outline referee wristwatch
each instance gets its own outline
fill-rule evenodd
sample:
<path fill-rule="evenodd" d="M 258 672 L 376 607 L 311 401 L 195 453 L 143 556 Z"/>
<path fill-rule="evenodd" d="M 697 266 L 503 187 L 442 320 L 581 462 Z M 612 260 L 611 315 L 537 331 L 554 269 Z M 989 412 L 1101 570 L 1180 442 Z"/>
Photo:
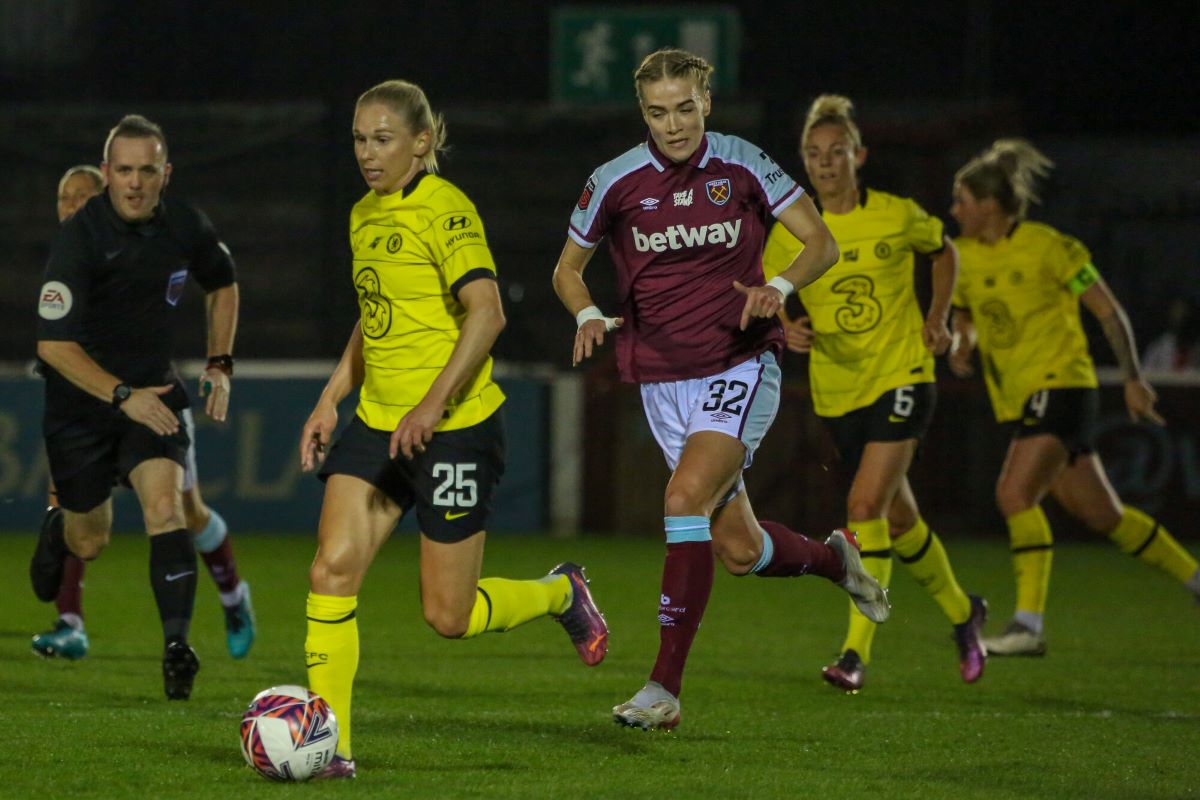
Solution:
<path fill-rule="evenodd" d="M 228 354 L 219 355 L 209 356 L 206 365 L 205 370 L 216 369 L 223 372 L 228 376 L 233 376 L 234 358 Z"/>
<path fill-rule="evenodd" d="M 131 396 L 133 389 L 129 383 L 121 382 L 114 387 L 112 394 L 111 404 L 114 409 L 119 409 L 122 403 Z"/>

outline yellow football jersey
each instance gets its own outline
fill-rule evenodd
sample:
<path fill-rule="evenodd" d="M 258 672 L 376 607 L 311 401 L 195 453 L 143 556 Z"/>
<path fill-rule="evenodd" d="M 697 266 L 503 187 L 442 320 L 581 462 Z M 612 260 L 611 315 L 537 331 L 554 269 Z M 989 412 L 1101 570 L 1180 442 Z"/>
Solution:
<path fill-rule="evenodd" d="M 353 257 L 353 278 L 360 306 L 365 374 L 356 414 L 371 428 L 391 431 L 420 400 L 446 365 L 459 338 L 467 310 L 456 300 L 458 289 L 475 278 L 495 278 L 495 267 L 481 220 L 473 204 L 457 187 L 437 175 L 421 173 L 401 192 L 383 196 L 370 192 L 355 205 L 350 214 L 350 240 Z M 493 414 L 505 398 L 491 377 L 492 363 L 490 356 L 448 405 L 438 431 L 461 429 L 480 423 Z"/>
<path fill-rule="evenodd" d="M 1096 280 L 1090 254 L 1084 244 L 1041 223 L 1023 221 L 1007 236 L 992 245 L 961 237 L 955 240 L 960 255 L 960 271 L 953 304 L 969 309 L 974 320 L 986 384 L 997 421 L 1018 420 L 1027 399 L 1042 389 L 1097 387 L 1097 381 L 1080 316 L 1078 295 Z"/>
<path fill-rule="evenodd" d="M 934 359 L 920 339 L 924 321 L 914 290 L 914 252 L 931 253 L 943 247 L 943 224 L 938 218 L 928 215 L 914 200 L 863 188 L 859 205 L 847 214 L 821 213 L 842 252 L 838 261 L 823 277 L 798 292 L 816 335 L 810 359 L 810 382 L 816 414 L 833 418 L 871 404 L 886 392 L 904 385 L 934 381 Z M 804 246 L 778 222 L 773 226 L 764 250 L 764 274 L 768 280 L 786 269 Z"/>

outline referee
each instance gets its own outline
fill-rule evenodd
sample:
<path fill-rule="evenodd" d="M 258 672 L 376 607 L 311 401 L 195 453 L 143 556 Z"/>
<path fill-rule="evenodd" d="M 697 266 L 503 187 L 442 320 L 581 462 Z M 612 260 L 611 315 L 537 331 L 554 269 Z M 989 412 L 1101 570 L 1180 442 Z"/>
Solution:
<path fill-rule="evenodd" d="M 102 166 L 108 189 L 91 200 L 64 225 L 54 241 L 38 303 L 38 356 L 45 370 L 44 434 L 51 473 L 64 514 L 64 528 L 44 527 L 30 568 L 35 592 L 57 588 L 68 552 L 86 561 L 96 558 L 109 541 L 112 522 L 111 488 L 118 482 L 132 488 L 138 497 L 150 543 L 150 578 L 164 633 L 163 678 L 167 699 L 188 699 L 199 662 L 187 639 L 196 588 L 197 557 L 185 523 L 180 492 L 188 440 L 180 413 L 189 406 L 188 396 L 170 363 L 177 307 L 190 274 L 206 292 L 208 363 L 201 381 L 201 395 L 207 395 L 206 414 L 221 422 L 227 415 L 238 305 L 234 262 L 203 213 L 162 195 L 172 172 L 162 128 L 142 116 L 128 115 L 108 133 Z"/>

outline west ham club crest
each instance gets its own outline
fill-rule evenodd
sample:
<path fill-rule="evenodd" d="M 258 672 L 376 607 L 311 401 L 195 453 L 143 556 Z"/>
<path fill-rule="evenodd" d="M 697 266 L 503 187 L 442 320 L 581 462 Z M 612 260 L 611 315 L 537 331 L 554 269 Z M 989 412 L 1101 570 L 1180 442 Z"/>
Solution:
<path fill-rule="evenodd" d="M 729 201 L 731 194 L 731 184 L 729 178 L 722 178 L 716 180 L 708 181 L 705 186 L 708 199 L 714 204 L 718 206 L 723 206 Z"/>

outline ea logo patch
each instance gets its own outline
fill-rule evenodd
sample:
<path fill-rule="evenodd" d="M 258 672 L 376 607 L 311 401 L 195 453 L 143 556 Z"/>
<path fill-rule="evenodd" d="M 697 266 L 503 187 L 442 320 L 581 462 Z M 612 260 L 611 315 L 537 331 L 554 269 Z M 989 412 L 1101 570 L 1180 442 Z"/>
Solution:
<path fill-rule="evenodd" d="M 891 246 L 885 241 L 880 241 L 875 245 L 874 252 L 876 258 L 883 260 L 888 258 L 891 256 L 892 250 Z"/>
<path fill-rule="evenodd" d="M 41 318 L 48 320 L 60 320 L 70 312 L 72 305 L 72 292 L 64 283 L 57 281 L 49 281 L 42 286 L 39 297 L 38 313 Z"/>
<path fill-rule="evenodd" d="M 389 253 L 393 254 L 399 251 L 403 244 L 402 236 L 398 233 L 393 233 L 388 237 L 386 244 L 386 248 Z"/>

